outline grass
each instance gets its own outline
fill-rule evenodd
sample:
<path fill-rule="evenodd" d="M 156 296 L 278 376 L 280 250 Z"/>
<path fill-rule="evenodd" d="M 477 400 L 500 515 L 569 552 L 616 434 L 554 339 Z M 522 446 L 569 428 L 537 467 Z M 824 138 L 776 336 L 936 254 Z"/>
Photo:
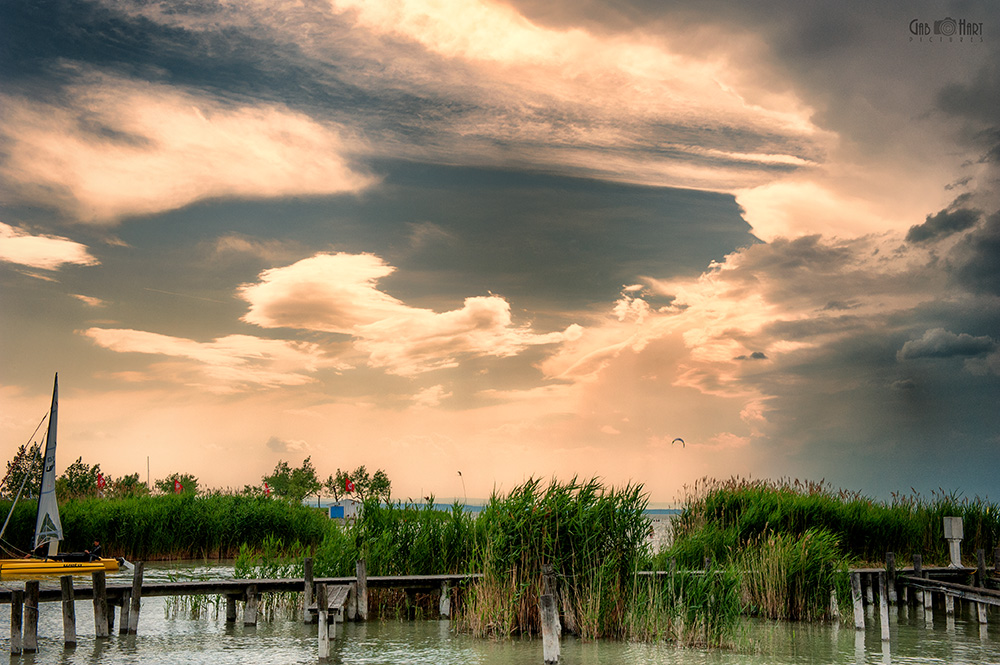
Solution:
<path fill-rule="evenodd" d="M 894 494 L 889 502 L 880 502 L 854 492 L 835 490 L 826 484 L 784 480 L 767 481 L 732 478 L 727 481 L 701 480 L 688 494 L 682 514 L 675 523 L 675 545 L 663 557 L 676 557 L 680 565 L 695 565 L 707 556 L 720 560 L 729 560 L 737 550 L 771 533 L 778 533 L 801 537 L 811 528 L 822 528 L 834 538 L 843 557 L 857 563 L 884 564 L 886 551 L 894 551 L 897 561 L 904 561 L 919 553 L 927 564 L 948 562 L 947 544 L 943 537 L 943 516 L 963 517 L 965 537 L 962 543 L 962 556 L 974 562 L 978 548 L 991 553 L 1000 541 L 1000 510 L 997 505 L 979 498 L 970 499 L 941 491 L 926 499 L 915 493 L 908 495 Z"/>
<path fill-rule="evenodd" d="M 89 548 L 95 538 L 102 540 L 104 556 L 122 556 L 130 560 L 234 558 L 242 545 L 261 546 L 268 537 L 289 543 L 297 541 L 305 546 L 320 544 L 331 523 L 321 511 L 292 503 L 259 497 L 214 493 L 200 496 L 184 495 L 149 496 L 120 499 L 92 498 L 68 501 L 59 506 L 65 538 L 61 546 L 62 551 L 78 551 Z M 21 502 L 15 509 L 4 540 L 23 551 L 29 549 L 34 530 L 35 506 L 30 502 Z"/>

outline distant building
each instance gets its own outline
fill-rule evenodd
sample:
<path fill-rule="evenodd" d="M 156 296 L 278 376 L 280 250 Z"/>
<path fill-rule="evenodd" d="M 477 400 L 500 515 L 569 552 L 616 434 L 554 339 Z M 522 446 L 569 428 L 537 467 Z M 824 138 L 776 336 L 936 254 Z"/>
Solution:
<path fill-rule="evenodd" d="M 329 504 L 328 508 L 329 512 L 330 519 L 353 519 L 357 518 L 360 512 L 362 504 L 356 500 L 350 499 L 345 499 Z"/>

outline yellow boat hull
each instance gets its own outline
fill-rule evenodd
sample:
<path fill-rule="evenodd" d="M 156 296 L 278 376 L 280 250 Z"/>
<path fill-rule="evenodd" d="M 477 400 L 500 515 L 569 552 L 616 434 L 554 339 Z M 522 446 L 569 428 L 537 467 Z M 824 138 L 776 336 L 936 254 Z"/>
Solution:
<path fill-rule="evenodd" d="M 109 558 L 103 558 L 98 560 L 86 562 L 77 562 L 35 559 L 0 559 L 0 579 L 29 579 L 89 574 L 100 571 L 113 572 L 119 569 L 118 560 Z"/>

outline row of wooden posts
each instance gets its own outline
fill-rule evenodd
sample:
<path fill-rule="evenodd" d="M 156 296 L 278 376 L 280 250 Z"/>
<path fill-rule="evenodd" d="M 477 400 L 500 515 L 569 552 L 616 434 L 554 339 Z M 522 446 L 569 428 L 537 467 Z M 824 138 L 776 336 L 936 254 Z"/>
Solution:
<path fill-rule="evenodd" d="M 11 618 L 10 651 L 12 655 L 37 652 L 40 585 L 39 580 L 27 580 L 23 589 L 11 590 Z M 99 638 L 108 638 L 114 628 L 115 615 L 114 606 L 108 602 L 105 571 L 92 572 L 95 636 Z M 142 562 L 135 564 L 132 589 L 122 595 L 120 634 L 136 634 L 141 603 L 143 567 Z M 60 577 L 64 642 L 69 647 L 77 644 L 75 602 L 75 592 L 72 575 Z"/>
<path fill-rule="evenodd" d="M 933 593 L 942 595 L 946 615 L 952 617 L 955 613 L 954 605 L 956 597 L 974 603 L 978 622 L 984 626 L 987 622 L 987 605 L 1000 606 L 1000 592 L 987 586 L 990 579 L 986 567 L 984 550 L 977 551 L 977 568 L 956 567 L 924 569 L 921 554 L 914 555 L 912 569 L 896 570 L 894 552 L 887 553 L 885 569 L 858 569 L 850 571 L 851 590 L 855 628 L 860 631 L 865 630 L 865 605 L 874 606 L 877 587 L 881 636 L 883 641 L 889 641 L 889 607 L 898 603 L 907 604 L 912 602 L 923 609 L 928 620 L 933 620 Z M 973 577 L 973 584 L 962 584 L 933 578 L 947 576 Z M 994 574 L 1000 574 L 1000 546 L 994 552 Z M 836 610 L 836 598 L 831 597 L 831 607 Z M 912 599 L 908 593 L 913 590 Z"/>
<path fill-rule="evenodd" d="M 365 621 L 368 617 L 368 595 L 369 581 L 380 587 L 404 588 L 410 596 L 418 590 L 440 589 L 440 616 L 450 617 L 452 586 L 477 576 L 461 575 L 383 577 L 367 578 L 365 560 L 356 562 L 356 577 L 314 579 L 312 558 L 304 560 L 304 577 L 295 579 L 259 580 L 207 580 L 157 583 L 143 586 L 143 563 L 136 563 L 131 586 L 125 587 L 118 585 L 108 588 L 104 570 L 92 574 L 92 587 L 75 590 L 73 576 L 61 576 L 59 594 L 53 589 L 41 590 L 38 580 L 26 581 L 23 589 L 0 590 L 0 601 L 10 602 L 11 611 L 10 651 L 12 655 L 37 651 L 39 602 L 61 600 L 65 645 L 76 645 L 76 596 L 92 597 L 94 605 L 95 637 L 108 638 L 114 630 L 116 606 L 121 607 L 120 634 L 137 634 L 142 595 L 172 595 L 213 594 L 226 596 L 226 621 L 231 624 L 237 620 L 237 602 L 243 601 L 243 622 L 245 626 L 257 625 L 259 594 L 273 592 L 302 592 L 304 600 L 304 621 L 318 624 L 320 658 L 329 657 L 330 637 L 336 637 L 338 625 L 346 621 Z"/>

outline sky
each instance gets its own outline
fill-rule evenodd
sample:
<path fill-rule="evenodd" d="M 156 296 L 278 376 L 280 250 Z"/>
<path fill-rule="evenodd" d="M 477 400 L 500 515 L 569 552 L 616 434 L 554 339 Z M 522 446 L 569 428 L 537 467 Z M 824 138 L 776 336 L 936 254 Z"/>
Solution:
<path fill-rule="evenodd" d="M 482 499 L 531 479 L 600 478 L 609 485 L 643 484 L 652 505 L 677 502 L 704 478 L 819 480 L 874 497 L 937 492 L 1000 500 L 995 471 L 1000 454 L 1000 5 L 983 1 L 827 2 L 568 0 L 39 0 L 0 5 L 0 452 L 8 460 L 46 414 L 54 373 L 60 381 L 59 470 L 80 458 L 113 476 L 194 474 L 204 488 L 256 487 L 281 459 L 297 467 L 308 456 L 321 477 L 360 466 L 387 471 L 397 499 Z"/>

